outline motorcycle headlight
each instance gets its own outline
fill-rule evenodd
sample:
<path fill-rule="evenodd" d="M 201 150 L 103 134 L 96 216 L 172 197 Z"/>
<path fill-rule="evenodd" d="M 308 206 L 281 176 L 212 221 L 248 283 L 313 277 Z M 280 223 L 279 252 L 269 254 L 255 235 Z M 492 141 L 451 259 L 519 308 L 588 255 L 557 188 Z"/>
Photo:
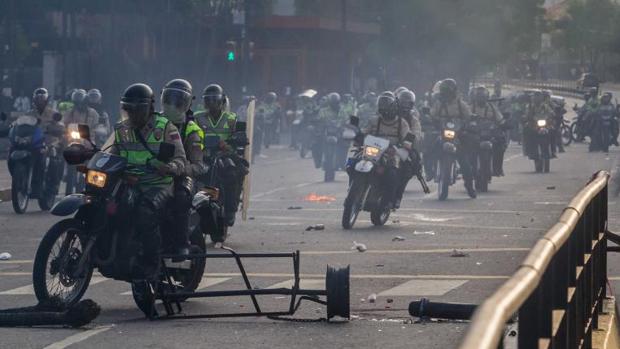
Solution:
<path fill-rule="evenodd" d="M 87 173 L 87 183 L 94 186 L 98 188 L 104 188 L 106 184 L 107 176 L 105 173 L 93 170 L 89 170 Z"/>
<path fill-rule="evenodd" d="M 74 140 L 78 140 L 81 139 L 80 134 L 78 131 L 71 131 L 70 134 L 70 138 Z"/>
<path fill-rule="evenodd" d="M 449 139 L 454 139 L 456 134 L 454 130 L 444 130 L 443 134 L 444 138 Z"/>
<path fill-rule="evenodd" d="M 371 146 L 367 146 L 364 152 L 366 156 L 372 157 L 376 157 L 380 153 L 380 149 L 376 147 Z"/>
<path fill-rule="evenodd" d="M 538 127 L 545 127 L 547 125 L 547 121 L 543 119 L 541 120 L 537 120 L 537 123 Z"/>

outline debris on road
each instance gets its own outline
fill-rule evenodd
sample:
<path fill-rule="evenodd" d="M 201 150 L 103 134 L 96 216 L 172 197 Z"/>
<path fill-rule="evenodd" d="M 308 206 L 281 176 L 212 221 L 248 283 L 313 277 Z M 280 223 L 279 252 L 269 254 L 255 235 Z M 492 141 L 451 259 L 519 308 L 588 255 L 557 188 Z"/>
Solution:
<path fill-rule="evenodd" d="M 389 298 L 385 300 L 387 301 L 385 302 L 389 303 L 393 303 L 395 301 L 393 299 Z"/>
<path fill-rule="evenodd" d="M 392 223 L 395 224 L 399 224 L 400 222 L 400 220 L 396 219 L 392 220 Z"/>
<path fill-rule="evenodd" d="M 431 217 L 421 214 L 414 214 L 413 213 L 412 218 L 419 221 L 428 222 L 434 222 L 438 223 L 461 219 L 461 217 L 451 217 L 443 218 Z"/>
<path fill-rule="evenodd" d="M 11 254 L 7 252 L 2 252 L 4 253 L 0 253 L 0 261 L 6 260 L 10 260 L 12 257 L 12 255 Z"/>
<path fill-rule="evenodd" d="M 548 190 L 554 190 L 557 188 L 554 186 L 549 186 L 545 188 Z"/>
<path fill-rule="evenodd" d="M 367 249 L 366 245 L 362 243 L 359 243 L 355 241 L 354 240 L 353 245 L 351 248 L 352 250 L 356 250 L 360 252 L 365 252 Z"/>
<path fill-rule="evenodd" d="M 318 195 L 314 193 L 312 193 L 308 195 L 302 200 L 306 201 L 315 202 L 332 202 L 337 200 L 334 196 L 324 195 Z"/>
<path fill-rule="evenodd" d="M 371 303 L 375 303 L 377 299 L 377 294 L 373 293 L 371 294 L 367 297 L 368 302 Z"/>
<path fill-rule="evenodd" d="M 414 231 L 413 234 L 416 235 L 435 235 L 435 232 L 433 231 Z"/>
<path fill-rule="evenodd" d="M 392 242 L 398 242 L 405 241 L 405 238 L 401 236 L 394 236 L 396 237 L 392 238 Z"/>
<path fill-rule="evenodd" d="M 465 253 L 465 252 L 454 249 L 451 255 L 451 257 L 469 257 L 469 254 Z"/>
<path fill-rule="evenodd" d="M 315 225 L 309 226 L 304 230 L 306 231 L 310 231 L 315 230 L 319 231 L 320 230 L 324 230 L 325 228 L 324 224 L 317 224 Z"/>
<path fill-rule="evenodd" d="M 286 209 L 291 210 L 300 210 L 303 208 L 300 206 L 290 206 Z"/>
<path fill-rule="evenodd" d="M 61 325 L 76 328 L 82 327 L 93 321 L 100 313 L 101 309 L 98 304 L 89 299 L 83 300 L 72 306 L 67 307 L 58 297 L 53 297 L 48 300 L 39 302 L 36 306 L 16 308 L 0 310 L 0 327 L 48 326 Z"/>

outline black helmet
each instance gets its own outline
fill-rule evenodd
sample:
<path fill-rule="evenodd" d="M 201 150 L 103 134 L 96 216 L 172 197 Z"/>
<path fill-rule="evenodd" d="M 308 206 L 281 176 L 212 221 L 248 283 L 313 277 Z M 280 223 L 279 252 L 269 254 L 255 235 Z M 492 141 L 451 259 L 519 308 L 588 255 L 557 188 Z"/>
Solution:
<path fill-rule="evenodd" d="M 399 86 L 401 87 L 396 88 L 393 93 L 394 93 L 395 96 L 397 96 L 403 91 L 408 90 L 408 88 L 404 86 Z"/>
<path fill-rule="evenodd" d="M 600 99 L 601 100 L 601 104 L 606 104 L 604 105 L 610 104 L 613 96 L 611 92 L 607 92 L 603 93 Z"/>
<path fill-rule="evenodd" d="M 327 103 L 330 107 L 335 109 L 338 108 L 341 100 L 339 93 L 333 92 L 329 94 L 327 98 Z"/>
<path fill-rule="evenodd" d="M 445 101 L 449 101 L 457 97 L 457 84 L 455 80 L 450 78 L 442 80 L 439 84 L 439 98 Z"/>
<path fill-rule="evenodd" d="M 490 96 L 490 92 L 489 91 L 485 86 L 479 85 L 474 87 L 473 87 L 470 93 L 470 97 L 472 101 L 479 104 L 483 104 L 487 102 Z"/>
<path fill-rule="evenodd" d="M 77 89 L 73 91 L 71 95 L 71 100 L 75 105 L 79 105 L 84 103 L 86 99 L 86 91 L 83 89 Z"/>
<path fill-rule="evenodd" d="M 416 96 L 415 95 L 412 91 L 408 90 L 402 90 L 397 96 L 397 103 L 399 111 L 400 112 L 404 113 L 408 113 L 412 111 L 415 105 L 416 100 Z"/>
<path fill-rule="evenodd" d="M 165 85 L 161 95 L 161 100 L 164 116 L 175 124 L 180 124 L 184 122 L 186 114 L 190 107 L 193 99 L 193 90 L 191 85 L 187 80 L 181 79 L 175 79 L 170 81 Z"/>
<path fill-rule="evenodd" d="M 224 93 L 223 89 L 220 85 L 216 84 L 210 84 L 204 89 L 202 97 L 204 104 L 206 110 L 220 111 L 226 103 L 226 97 Z"/>
<path fill-rule="evenodd" d="M 153 90 L 147 85 L 142 83 L 137 83 L 131 85 L 125 90 L 121 99 L 121 111 L 123 119 L 128 119 L 133 128 L 141 128 L 147 123 L 153 112 L 154 98 Z"/>
<path fill-rule="evenodd" d="M 394 105 L 396 100 L 395 99 L 392 92 L 386 91 L 379 96 L 377 100 L 377 106 L 378 112 L 381 118 L 388 121 L 392 120 L 396 117 Z"/>
<path fill-rule="evenodd" d="M 265 102 L 269 104 L 275 103 L 277 99 L 277 94 L 274 92 L 268 92 L 265 97 Z"/>
<path fill-rule="evenodd" d="M 41 110 L 47 106 L 49 99 L 49 94 L 47 90 L 47 89 L 41 87 L 34 90 L 32 99 L 35 106 L 36 107 Z"/>
<path fill-rule="evenodd" d="M 88 103 L 92 105 L 96 105 L 101 104 L 102 96 L 100 90 L 93 88 L 87 92 L 87 95 Z"/>

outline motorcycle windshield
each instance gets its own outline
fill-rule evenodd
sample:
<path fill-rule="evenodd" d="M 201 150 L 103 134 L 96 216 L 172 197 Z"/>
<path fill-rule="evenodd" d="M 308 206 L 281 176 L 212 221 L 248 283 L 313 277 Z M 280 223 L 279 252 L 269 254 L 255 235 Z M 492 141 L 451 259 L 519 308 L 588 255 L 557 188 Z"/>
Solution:
<path fill-rule="evenodd" d="M 119 172 L 124 170 L 127 164 L 127 159 L 123 157 L 117 155 L 101 152 L 97 152 L 91 159 L 88 163 L 87 168 L 98 171 L 108 173 L 114 173 Z"/>
<path fill-rule="evenodd" d="M 28 115 L 23 115 L 19 117 L 18 117 L 14 125 L 17 126 L 24 125 L 35 126 L 38 124 L 38 120 L 36 117 Z"/>

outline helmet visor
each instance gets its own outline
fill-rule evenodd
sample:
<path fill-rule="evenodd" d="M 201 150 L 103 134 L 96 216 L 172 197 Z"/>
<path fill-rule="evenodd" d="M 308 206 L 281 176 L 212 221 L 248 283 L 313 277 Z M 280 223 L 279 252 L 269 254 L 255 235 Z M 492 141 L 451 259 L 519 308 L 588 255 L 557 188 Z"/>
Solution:
<path fill-rule="evenodd" d="M 223 103 L 223 95 L 219 94 L 214 94 L 216 95 L 204 95 L 203 98 L 204 104 L 206 109 L 220 109 Z"/>
<path fill-rule="evenodd" d="M 151 112 L 150 107 L 150 103 L 141 103 L 121 102 L 121 115 L 122 119 L 128 119 L 134 127 L 141 127 L 145 125 L 148 120 Z"/>

